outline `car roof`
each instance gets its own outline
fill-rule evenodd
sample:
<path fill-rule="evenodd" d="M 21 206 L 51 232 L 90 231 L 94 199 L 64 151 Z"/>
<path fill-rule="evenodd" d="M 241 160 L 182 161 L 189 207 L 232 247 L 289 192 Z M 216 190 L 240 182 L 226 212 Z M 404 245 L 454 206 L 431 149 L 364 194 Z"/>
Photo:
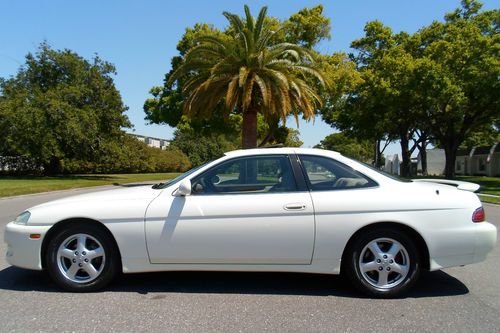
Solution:
<path fill-rule="evenodd" d="M 332 158 L 351 167 L 356 170 L 366 175 L 379 183 L 385 183 L 393 181 L 389 178 L 355 160 L 346 157 L 338 152 L 334 151 L 315 148 L 305 148 L 287 147 L 277 148 L 273 147 L 271 148 L 264 148 L 246 149 L 236 150 L 225 153 L 223 159 L 227 159 L 237 157 L 260 155 L 294 154 L 303 155 L 309 155 L 322 156 Z"/>
<path fill-rule="evenodd" d="M 235 157 L 238 156 L 247 156 L 267 154 L 308 154 L 328 156 L 329 155 L 340 155 L 340 153 L 334 151 L 326 150 L 315 148 L 307 148 L 285 147 L 276 148 L 264 148 L 244 149 L 236 150 L 224 153 L 227 156 Z"/>

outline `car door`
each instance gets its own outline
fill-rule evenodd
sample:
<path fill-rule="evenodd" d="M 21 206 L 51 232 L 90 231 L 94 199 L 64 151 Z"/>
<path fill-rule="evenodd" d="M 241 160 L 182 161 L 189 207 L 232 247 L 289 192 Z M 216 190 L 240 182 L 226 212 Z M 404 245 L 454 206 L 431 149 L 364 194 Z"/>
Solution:
<path fill-rule="evenodd" d="M 297 176 L 303 176 L 294 172 L 288 155 L 266 155 L 234 158 L 221 163 L 191 179 L 192 194 L 184 197 L 158 197 L 149 207 L 146 218 L 146 236 L 149 255 L 151 263 L 247 264 L 311 264 L 314 243 L 314 216 L 312 202 L 309 192 L 297 185 Z"/>
<path fill-rule="evenodd" d="M 332 262 L 334 267 L 338 267 L 348 239 L 359 227 L 373 221 L 374 211 L 380 209 L 380 203 L 387 201 L 384 193 L 379 191 L 379 186 L 375 181 L 346 165 L 330 157 L 314 155 L 300 154 L 299 159 L 306 176 L 307 183 L 310 188 L 315 210 L 316 235 L 315 244 L 314 261 L 321 262 Z"/>

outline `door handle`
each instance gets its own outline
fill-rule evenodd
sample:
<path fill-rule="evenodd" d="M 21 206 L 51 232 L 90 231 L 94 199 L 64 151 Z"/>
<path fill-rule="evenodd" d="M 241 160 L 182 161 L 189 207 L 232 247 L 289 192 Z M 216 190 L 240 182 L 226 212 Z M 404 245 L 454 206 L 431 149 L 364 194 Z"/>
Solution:
<path fill-rule="evenodd" d="M 285 210 L 289 210 L 298 211 L 305 210 L 306 206 L 305 204 L 301 203 L 288 203 L 290 204 L 286 204 L 284 207 Z"/>

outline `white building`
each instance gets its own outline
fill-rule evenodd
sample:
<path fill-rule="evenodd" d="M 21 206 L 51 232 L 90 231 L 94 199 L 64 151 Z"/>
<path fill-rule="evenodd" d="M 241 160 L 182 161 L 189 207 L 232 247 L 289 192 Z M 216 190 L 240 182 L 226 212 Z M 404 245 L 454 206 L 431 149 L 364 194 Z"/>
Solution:
<path fill-rule="evenodd" d="M 439 176 L 444 174 L 446 160 L 445 157 L 444 149 L 433 148 L 435 149 L 430 149 L 426 151 L 427 163 L 427 175 L 435 175 Z M 419 153 L 417 157 L 417 172 L 420 173 L 422 172 L 422 167 L 421 154 Z"/>
<path fill-rule="evenodd" d="M 455 164 L 455 171 L 456 175 L 471 175 L 495 177 L 500 177 L 500 142 L 490 146 L 474 147 L 471 149 L 458 149 Z M 444 175 L 446 162 L 444 149 L 435 148 L 427 150 L 427 172 L 429 176 L 433 175 L 438 176 Z M 389 173 L 399 175 L 400 169 L 400 157 L 396 154 L 392 156 L 386 156 L 384 170 Z M 422 170 L 421 156 L 419 154 L 416 158 L 412 158 L 412 175 L 421 174 Z"/>
<path fill-rule="evenodd" d="M 399 155 L 397 154 L 392 155 L 394 156 L 386 156 L 385 160 L 384 171 L 392 174 L 399 175 L 400 173 L 400 162 Z"/>
<path fill-rule="evenodd" d="M 492 146 L 474 147 L 469 150 L 458 150 L 457 155 L 455 169 L 456 174 L 465 175 L 481 175 L 493 177 L 500 176 L 500 143 L 497 143 Z"/>
<path fill-rule="evenodd" d="M 140 135 L 130 133 L 128 134 L 134 137 L 138 140 L 145 143 L 149 146 L 154 148 L 158 148 L 164 150 L 168 149 L 167 148 L 170 144 L 170 140 L 152 137 Z"/>

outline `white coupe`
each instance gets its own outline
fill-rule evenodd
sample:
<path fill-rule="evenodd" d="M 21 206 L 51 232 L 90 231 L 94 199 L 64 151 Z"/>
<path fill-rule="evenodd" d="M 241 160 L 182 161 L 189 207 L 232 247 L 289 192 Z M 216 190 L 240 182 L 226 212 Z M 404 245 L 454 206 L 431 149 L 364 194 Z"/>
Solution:
<path fill-rule="evenodd" d="M 32 207 L 6 226 L 5 239 L 8 245 L 7 260 L 12 265 L 28 269 L 45 270 L 61 288 L 71 291 L 92 291 L 105 287 L 118 273 L 185 270 L 238 271 L 276 271 L 343 274 L 360 290 L 374 297 L 392 297 L 406 292 L 417 280 L 422 270 L 433 270 L 483 261 L 496 243 L 496 228 L 485 220 L 484 211 L 472 185 L 456 183 L 452 186 L 428 181 L 404 182 L 391 178 L 370 167 L 331 151 L 294 148 L 273 148 L 232 151 L 221 158 L 194 169 L 166 183 L 152 186 L 127 187 L 74 196 Z"/>

